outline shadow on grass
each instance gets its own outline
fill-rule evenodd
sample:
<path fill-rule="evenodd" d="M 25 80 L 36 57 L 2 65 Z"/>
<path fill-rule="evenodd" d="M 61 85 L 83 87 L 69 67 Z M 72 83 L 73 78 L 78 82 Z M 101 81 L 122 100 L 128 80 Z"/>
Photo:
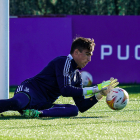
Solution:
<path fill-rule="evenodd" d="M 27 119 L 29 119 L 22 116 L 2 116 L 1 115 L 0 120 L 9 120 L 20 119 L 24 119 L 22 120 Z"/>
<path fill-rule="evenodd" d="M 59 119 L 59 118 L 62 119 L 89 119 L 102 118 L 107 118 L 109 116 L 94 116 L 90 117 L 86 116 L 83 116 L 79 117 L 43 117 L 38 119 L 44 120 L 48 120 Z"/>
<path fill-rule="evenodd" d="M 140 92 L 140 84 L 135 84 L 131 85 L 120 85 L 119 87 L 124 89 L 130 94 L 139 94 Z"/>
<path fill-rule="evenodd" d="M 107 118 L 110 116 L 85 116 L 77 117 L 79 116 L 71 117 L 46 117 L 32 118 L 26 118 L 22 116 L 18 115 L 16 115 L 10 116 L 12 115 L 6 116 L 8 115 L 4 116 L 3 114 L 0 114 L 0 120 L 9 120 L 20 119 L 24 120 L 27 119 L 25 120 L 30 119 L 35 119 L 46 120 L 61 119 L 91 119 L 91 118 L 95 119 L 98 118 L 96 119 L 101 118 Z M 111 112 L 111 113 L 115 112 L 114 113 L 120 112 L 120 110 L 112 110 L 109 111 L 105 110 L 103 111 L 99 110 L 101 111 L 97 111 L 89 112 L 88 110 L 88 113 L 94 113 L 92 112 L 97 113 L 106 112 L 107 113 Z M 123 112 L 131 112 L 140 111 L 140 109 L 137 109 L 133 110 L 121 110 Z"/>
<path fill-rule="evenodd" d="M 46 120 L 60 119 L 85 119 L 98 118 L 105 118 L 109 116 L 99 116 L 87 117 L 89 116 L 85 117 L 86 116 L 80 117 L 46 117 L 32 118 L 26 118 L 22 116 L 2 116 L 1 115 L 0 120 L 8 120 L 21 119 L 23 120 L 28 119 L 33 119 Z"/>

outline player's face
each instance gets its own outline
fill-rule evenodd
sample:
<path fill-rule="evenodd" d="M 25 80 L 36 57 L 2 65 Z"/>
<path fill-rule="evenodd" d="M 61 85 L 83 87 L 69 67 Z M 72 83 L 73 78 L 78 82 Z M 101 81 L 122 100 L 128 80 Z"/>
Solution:
<path fill-rule="evenodd" d="M 91 56 L 93 55 L 92 51 L 90 51 L 86 49 L 87 50 L 83 50 L 81 53 L 78 49 L 77 59 L 76 62 L 78 66 L 78 68 L 84 68 L 91 60 Z"/>

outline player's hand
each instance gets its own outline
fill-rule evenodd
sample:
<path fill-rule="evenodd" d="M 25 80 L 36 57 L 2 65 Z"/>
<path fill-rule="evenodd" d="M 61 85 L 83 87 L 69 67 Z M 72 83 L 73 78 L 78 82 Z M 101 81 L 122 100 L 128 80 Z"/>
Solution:
<path fill-rule="evenodd" d="M 111 81 L 109 85 L 105 87 L 107 88 L 105 90 L 101 90 L 100 94 L 101 92 L 101 95 L 106 96 L 107 96 L 108 93 L 115 87 L 119 84 L 118 80 L 113 78 L 110 78 L 110 82 Z"/>
<path fill-rule="evenodd" d="M 103 96 L 107 96 L 108 93 L 115 87 L 119 84 L 118 80 L 113 78 L 110 78 L 109 82 L 110 80 L 110 83 L 107 87 L 107 83 L 106 86 L 103 87 L 100 91 L 100 92 L 95 95 L 97 100 L 103 99 L 102 98 Z M 101 84 L 102 84 L 102 83 L 101 82 Z M 105 90 L 105 88 L 106 88 L 106 89 Z"/>
<path fill-rule="evenodd" d="M 102 82 L 103 83 L 96 85 L 98 86 L 91 87 L 87 87 L 83 88 L 83 95 L 90 96 L 90 95 L 94 95 L 95 93 L 99 93 L 99 91 L 101 95 L 106 96 L 107 94 L 108 93 L 109 93 L 111 89 L 118 85 L 120 83 L 116 80 L 118 79 L 110 78 L 110 80 Z"/>
<path fill-rule="evenodd" d="M 106 87 L 110 85 L 111 81 L 109 80 L 107 81 L 103 81 L 102 83 L 98 84 L 97 85 L 99 91 L 101 91 L 107 89 Z"/>
<path fill-rule="evenodd" d="M 97 84 L 99 90 L 103 90 L 108 88 L 105 87 L 108 87 L 110 85 L 115 87 L 116 86 L 119 84 L 118 80 L 111 77 L 110 80 L 106 81 L 101 82 L 103 83 Z"/>
<path fill-rule="evenodd" d="M 117 86 L 119 84 L 118 79 L 110 78 L 111 83 L 110 84 L 111 87 L 113 88 Z"/>
<path fill-rule="evenodd" d="M 100 94 L 103 96 L 107 96 L 107 95 L 111 90 L 112 89 L 113 89 L 111 85 L 110 84 L 107 88 L 107 89 L 101 91 Z"/>

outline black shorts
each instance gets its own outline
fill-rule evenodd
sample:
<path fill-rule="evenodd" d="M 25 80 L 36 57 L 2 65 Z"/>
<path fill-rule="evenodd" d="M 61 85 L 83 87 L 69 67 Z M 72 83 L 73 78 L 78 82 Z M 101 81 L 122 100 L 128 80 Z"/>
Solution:
<path fill-rule="evenodd" d="M 30 99 L 30 101 L 28 105 L 27 105 L 25 109 L 35 109 L 39 110 L 51 108 L 53 105 L 50 101 L 47 100 L 45 96 L 36 89 L 36 87 L 32 86 L 32 84 L 27 82 L 23 82 L 22 84 L 17 87 L 14 94 L 17 94 L 22 92 L 26 94 L 27 94 L 27 95 Z"/>

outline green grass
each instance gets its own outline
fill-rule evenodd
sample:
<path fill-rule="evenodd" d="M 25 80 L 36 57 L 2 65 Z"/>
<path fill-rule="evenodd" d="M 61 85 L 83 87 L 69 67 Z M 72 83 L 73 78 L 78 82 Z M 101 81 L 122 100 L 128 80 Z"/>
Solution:
<path fill-rule="evenodd" d="M 14 111 L 9 111 L 1 114 L 0 120 L 0 140 L 43 140 L 41 139 L 50 140 L 106 140 L 140 140 L 140 85 L 123 85 L 119 87 L 121 87 L 127 90 L 129 94 L 129 102 L 127 106 L 123 110 L 117 111 L 111 110 L 107 105 L 105 101 L 105 97 L 98 103 L 93 107 L 86 112 L 85 113 L 81 113 L 76 117 L 54 118 L 54 117 L 34 119 L 26 119 L 21 116 L 18 112 Z M 69 103 L 74 104 L 72 98 L 65 98 L 60 97 L 57 101 L 57 103 Z M 13 97 L 13 92 L 10 92 L 10 97 Z"/>

